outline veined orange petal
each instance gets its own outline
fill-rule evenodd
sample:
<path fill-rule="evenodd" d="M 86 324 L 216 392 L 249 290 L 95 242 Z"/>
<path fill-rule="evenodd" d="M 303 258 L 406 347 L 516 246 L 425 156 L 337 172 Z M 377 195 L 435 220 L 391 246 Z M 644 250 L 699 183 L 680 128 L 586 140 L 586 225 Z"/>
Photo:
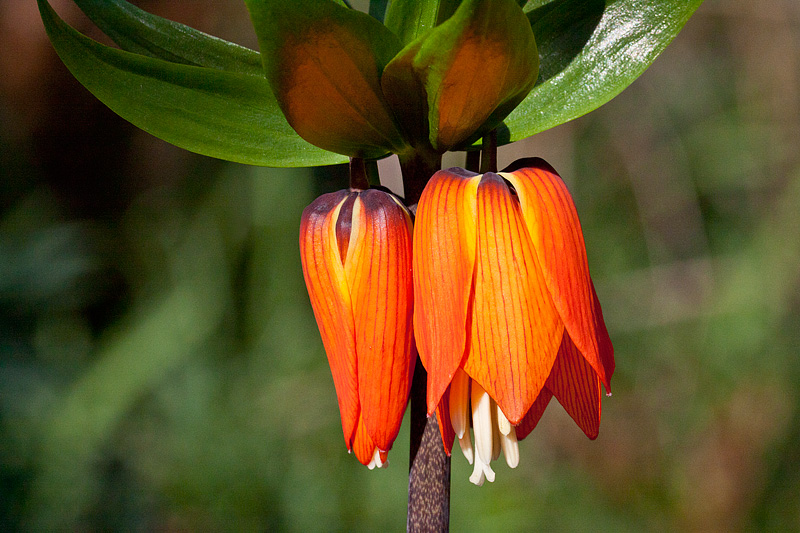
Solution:
<path fill-rule="evenodd" d="M 599 307 L 594 305 L 584 240 L 577 212 L 567 187 L 552 167 L 540 158 L 519 160 L 501 174 L 513 184 L 518 193 L 523 214 L 551 296 L 571 338 L 608 389 L 613 369 L 601 354 L 598 325 L 602 318 L 595 316 Z"/>
<path fill-rule="evenodd" d="M 451 455 L 452 447 L 456 436 L 452 426 L 450 415 L 449 398 L 449 385 L 445 392 L 442 396 L 441 401 L 436 410 L 436 415 L 441 437 L 443 442 L 444 449 L 448 457 Z M 470 431 L 468 427 L 466 431 Z"/>
<path fill-rule="evenodd" d="M 606 376 L 610 377 L 613 373 L 615 368 L 614 351 L 613 347 L 604 319 L 601 307 L 592 281 L 591 286 L 594 308 L 595 326 L 601 363 L 604 367 Z M 606 386 L 607 391 L 610 390 Z"/>
<path fill-rule="evenodd" d="M 558 355 L 546 385 L 567 412 L 590 439 L 595 439 L 599 431 L 601 408 L 601 394 L 599 378 L 593 369 L 580 353 L 565 331 Z"/>
<path fill-rule="evenodd" d="M 536 399 L 531 407 L 520 422 L 515 429 L 517 439 L 521 441 L 531 433 L 538 423 L 541 418 L 553 395 L 552 392 L 545 387 Z"/>
<path fill-rule="evenodd" d="M 351 238 L 345 263 L 345 270 L 353 303 L 360 403 L 363 422 L 374 444 L 382 451 L 389 450 L 398 433 L 406 407 L 416 356 L 413 352 L 412 313 L 413 308 L 412 253 L 412 226 L 409 214 L 393 196 L 380 190 L 367 190 L 360 193 L 353 207 Z"/>
<path fill-rule="evenodd" d="M 461 169 L 450 169 L 437 172 L 428 183 L 418 203 L 413 250 L 414 290 L 414 328 L 421 359 L 428 373 L 427 396 L 427 412 L 432 415 L 465 354 L 467 332 L 466 327 L 475 260 L 475 221 L 478 175 Z"/>
<path fill-rule="evenodd" d="M 539 394 L 556 358 L 564 327 L 548 291 L 518 203 L 501 176 L 488 172 L 481 178 L 477 196 L 477 257 L 468 354 L 463 369 L 488 392 L 512 424 L 518 424 Z"/>
<path fill-rule="evenodd" d="M 363 418 L 359 416 L 357 422 L 357 427 L 354 436 L 352 450 L 356 456 L 356 457 L 364 466 L 368 465 L 374 456 L 376 448 L 375 444 L 372 440 L 363 421 Z"/>
<path fill-rule="evenodd" d="M 305 209 L 302 216 L 300 234 L 300 249 L 304 276 L 312 306 L 329 362 L 337 395 L 346 446 L 351 449 L 359 415 L 358 386 L 356 370 L 355 329 L 350 294 L 336 237 L 336 224 L 342 206 L 350 195 L 346 190 L 322 195 Z"/>

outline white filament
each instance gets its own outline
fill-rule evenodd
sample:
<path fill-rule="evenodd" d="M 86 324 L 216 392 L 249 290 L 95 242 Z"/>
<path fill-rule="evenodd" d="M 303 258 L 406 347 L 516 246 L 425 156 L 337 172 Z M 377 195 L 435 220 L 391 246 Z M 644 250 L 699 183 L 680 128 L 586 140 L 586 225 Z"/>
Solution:
<path fill-rule="evenodd" d="M 501 445 L 506 462 L 511 469 L 516 468 L 519 463 L 519 446 L 517 441 L 515 428 L 513 426 L 508 435 L 501 435 Z"/>
<path fill-rule="evenodd" d="M 474 457 L 474 452 L 470 436 L 469 430 L 464 432 L 464 436 L 458 439 L 459 444 L 461 448 L 462 452 L 470 465 L 474 464 L 473 463 Z"/>
<path fill-rule="evenodd" d="M 485 480 L 493 483 L 495 479 L 495 474 L 489 464 L 482 462 L 480 458 L 476 456 L 475 460 L 473 472 L 469 479 L 474 484 L 478 486 L 482 486 Z"/>
<path fill-rule="evenodd" d="M 469 432 L 469 415 L 468 411 L 469 403 L 469 384 L 470 380 L 467 374 L 459 367 L 454 375 L 450 385 L 449 402 L 450 417 L 453 429 L 459 440 L 463 438 L 464 434 Z"/>
<path fill-rule="evenodd" d="M 503 413 L 501 409 L 495 403 L 496 409 L 497 423 L 499 431 L 502 435 L 508 435 L 512 428 L 511 424 Z"/>
<path fill-rule="evenodd" d="M 478 487 L 482 486 L 486 478 L 482 466 L 484 465 L 480 461 L 480 459 L 477 459 L 474 465 L 473 473 L 470 476 L 468 480 Z"/>
<path fill-rule="evenodd" d="M 484 465 L 489 465 L 492 459 L 493 451 L 493 437 L 491 399 L 480 384 L 473 380 L 471 386 L 472 420 L 474 432 L 476 455 Z"/>
<path fill-rule="evenodd" d="M 502 436 L 499 430 L 497 414 L 500 412 L 494 400 L 491 400 L 490 408 L 492 417 L 492 460 L 494 461 L 499 458 L 501 451 L 501 438 Z"/>

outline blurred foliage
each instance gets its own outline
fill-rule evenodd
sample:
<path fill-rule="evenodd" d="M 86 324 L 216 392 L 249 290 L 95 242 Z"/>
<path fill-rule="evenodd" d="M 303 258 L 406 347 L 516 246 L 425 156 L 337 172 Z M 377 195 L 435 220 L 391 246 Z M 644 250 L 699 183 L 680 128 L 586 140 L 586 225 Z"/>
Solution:
<path fill-rule="evenodd" d="M 94 101 L 65 71 L 52 53 L 31 2 L 0 3 L 0 298 L 0 530 L 242 531 L 401 530 L 405 523 L 408 434 L 403 427 L 386 471 L 370 472 L 345 452 L 332 383 L 303 285 L 296 242 L 300 210 L 318 194 L 344 186 L 342 169 L 276 170 L 228 164 L 182 152 L 132 128 Z M 800 6 L 792 0 L 762 2 L 708 0 L 652 68 L 617 99 L 590 115 L 511 147 L 500 156 L 539 155 L 555 165 L 571 187 L 582 219 L 592 271 L 616 348 L 617 369 L 598 440 L 590 442 L 555 403 L 522 447 L 518 470 L 499 469 L 496 483 L 478 489 L 467 482 L 470 468 L 458 453 L 453 457 L 452 530 L 800 530 L 800 237 L 800 63 Z M 254 47 L 244 7 L 237 2 L 194 2 L 177 13 L 172 3 L 151 1 L 139 4 L 162 15 Z"/>

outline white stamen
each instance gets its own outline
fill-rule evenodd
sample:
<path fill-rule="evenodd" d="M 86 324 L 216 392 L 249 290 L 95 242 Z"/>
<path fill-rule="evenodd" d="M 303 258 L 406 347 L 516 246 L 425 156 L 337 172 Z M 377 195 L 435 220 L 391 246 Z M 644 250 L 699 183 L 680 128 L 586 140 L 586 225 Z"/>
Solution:
<path fill-rule="evenodd" d="M 449 405 L 450 417 L 452 426 L 457 438 L 462 439 L 465 433 L 469 431 L 469 415 L 468 411 L 469 403 L 469 384 L 470 380 L 467 374 L 459 367 L 454 375 L 450 385 Z"/>
<path fill-rule="evenodd" d="M 380 456 L 380 452 L 376 447 L 373 457 L 368 465 L 367 465 L 370 470 L 377 468 L 384 468 L 388 466 L 388 459 L 386 462 L 382 461 Z"/>
<path fill-rule="evenodd" d="M 499 430 L 497 416 L 499 410 L 494 400 L 491 400 L 492 426 L 492 460 L 494 461 L 499 458 L 501 451 L 501 434 Z"/>
<path fill-rule="evenodd" d="M 517 441 L 515 428 L 513 426 L 507 435 L 501 435 L 501 445 L 505 459 L 509 467 L 513 469 L 517 467 L 519 463 L 519 446 Z"/>
<path fill-rule="evenodd" d="M 471 482 L 478 487 L 482 486 L 485 480 L 485 476 L 480 459 L 477 459 L 474 465 L 473 472 L 469 478 L 470 483 Z"/>
<path fill-rule="evenodd" d="M 495 474 L 491 467 L 487 464 L 482 462 L 479 457 L 476 457 L 473 472 L 469 479 L 474 484 L 481 487 L 486 479 L 490 482 L 494 482 L 495 478 Z"/>
<path fill-rule="evenodd" d="M 462 452 L 470 465 L 474 464 L 473 463 L 474 457 L 474 452 L 470 436 L 470 432 L 468 429 L 464 434 L 463 438 L 459 438 L 458 441 L 461 448 Z"/>
<path fill-rule="evenodd" d="M 498 406 L 496 406 L 497 423 L 499 431 L 502 435 L 508 435 L 512 428 L 511 424 Z"/>
<path fill-rule="evenodd" d="M 450 390 L 450 409 L 454 430 L 462 429 L 463 437 L 459 435 L 459 444 L 469 463 L 473 465 L 473 471 L 469 479 L 475 485 L 482 486 L 485 481 L 494 482 L 495 474 L 490 465 L 491 461 L 496 460 L 502 452 L 510 469 L 519 465 L 519 447 L 516 435 L 516 429 L 480 384 L 463 374 L 464 382 L 456 382 L 463 378 L 458 374 L 463 372 L 459 369 L 454 377 Z M 474 447 L 470 438 L 469 419 L 463 421 L 454 421 L 460 416 L 459 411 L 467 402 L 463 390 L 469 390 L 471 418 L 472 427 L 474 432 Z"/>
<path fill-rule="evenodd" d="M 478 382 L 473 380 L 471 384 L 472 421 L 473 425 L 477 459 L 479 458 L 481 462 L 488 466 L 492 460 L 493 450 L 493 437 L 491 405 L 491 399 Z"/>
<path fill-rule="evenodd" d="M 483 470 L 487 480 L 493 483 L 495 480 L 495 473 L 488 463 L 483 465 Z"/>

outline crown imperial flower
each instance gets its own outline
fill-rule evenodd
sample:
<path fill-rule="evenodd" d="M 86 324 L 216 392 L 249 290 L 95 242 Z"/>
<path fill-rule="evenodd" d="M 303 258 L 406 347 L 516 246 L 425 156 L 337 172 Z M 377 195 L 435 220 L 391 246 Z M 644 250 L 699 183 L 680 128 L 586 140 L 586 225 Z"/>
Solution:
<path fill-rule="evenodd" d="M 412 223 L 408 211 L 392 194 L 372 189 L 359 191 L 351 189 L 322 195 L 303 211 L 300 234 L 301 258 L 306 285 L 331 369 L 338 400 L 346 447 L 353 451 L 360 462 L 372 468 L 383 466 L 398 432 L 406 406 L 416 357 L 412 329 L 413 290 L 411 264 L 412 240 Z"/>
<path fill-rule="evenodd" d="M 413 256 L 415 301 L 414 324 L 420 356 L 428 372 L 427 405 L 429 414 L 437 411 L 445 447 L 449 451 L 455 436 L 475 469 L 471 479 L 476 485 L 495 478 L 490 464 L 502 450 L 510 467 L 518 465 L 518 442 L 533 429 L 553 394 L 590 438 L 598 436 L 600 415 L 600 381 L 607 387 L 614 368 L 613 350 L 589 273 L 583 237 L 575 208 L 566 186 L 555 171 L 541 159 L 523 159 L 502 172 L 479 174 L 456 168 L 437 172 L 427 185 L 418 204 Z M 469 435 L 470 424 L 475 438 L 474 449 Z"/>

